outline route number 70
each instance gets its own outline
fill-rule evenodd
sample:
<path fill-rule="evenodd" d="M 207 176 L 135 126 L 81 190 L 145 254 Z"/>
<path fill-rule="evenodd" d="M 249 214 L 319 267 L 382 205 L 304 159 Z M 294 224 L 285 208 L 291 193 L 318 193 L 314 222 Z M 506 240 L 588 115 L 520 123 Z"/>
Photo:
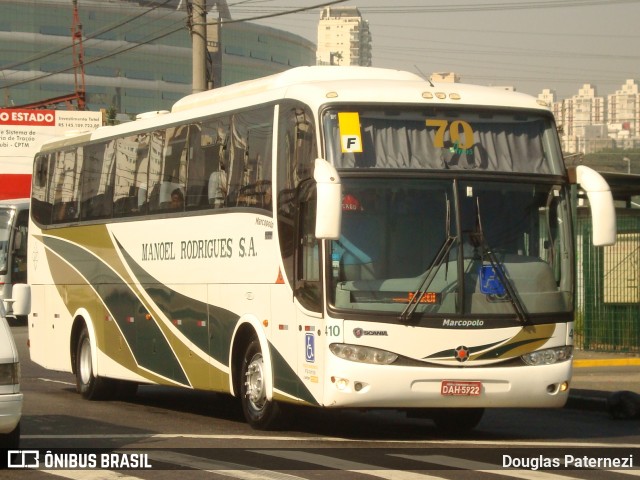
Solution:
<path fill-rule="evenodd" d="M 426 120 L 426 127 L 436 127 L 437 129 L 435 136 L 435 147 L 444 148 L 444 140 L 445 134 L 448 128 L 450 137 L 452 143 L 459 148 L 464 149 L 472 148 L 474 143 L 473 134 L 473 130 L 471 126 L 467 121 L 457 120 L 450 123 L 446 120 L 440 119 L 430 119 Z"/>

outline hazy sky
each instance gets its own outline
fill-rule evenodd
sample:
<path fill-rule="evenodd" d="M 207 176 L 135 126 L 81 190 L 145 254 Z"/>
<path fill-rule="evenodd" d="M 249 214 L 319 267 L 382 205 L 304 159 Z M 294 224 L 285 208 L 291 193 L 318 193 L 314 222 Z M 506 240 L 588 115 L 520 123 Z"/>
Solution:
<path fill-rule="evenodd" d="M 640 0 L 358 0 L 335 4 L 358 7 L 364 19 L 369 21 L 373 42 L 373 66 L 408 70 L 416 73 L 457 72 L 464 82 L 490 85 L 513 86 L 519 91 L 536 95 L 546 88 L 554 89 L 559 99 L 575 95 L 585 82 L 594 85 L 598 95 L 605 96 L 619 90 L 628 78 L 640 81 Z M 227 0 L 233 18 L 237 19 L 290 10 L 321 4 L 324 0 Z M 321 7 L 307 11 L 256 22 L 295 33 L 317 43 L 317 28 Z"/>

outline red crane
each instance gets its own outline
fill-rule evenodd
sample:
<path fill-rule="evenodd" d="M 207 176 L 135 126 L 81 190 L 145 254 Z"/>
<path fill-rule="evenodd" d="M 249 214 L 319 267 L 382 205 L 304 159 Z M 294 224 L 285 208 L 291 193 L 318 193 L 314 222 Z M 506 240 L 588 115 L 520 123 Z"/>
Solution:
<path fill-rule="evenodd" d="M 86 96 L 84 66 L 84 58 L 82 26 L 78 12 L 77 0 L 72 0 L 73 8 L 73 21 L 71 30 L 74 78 L 74 85 L 75 89 L 74 93 L 27 104 L 20 105 L 12 108 L 40 108 L 53 107 L 65 103 L 68 110 L 77 110 L 84 111 L 86 108 Z"/>

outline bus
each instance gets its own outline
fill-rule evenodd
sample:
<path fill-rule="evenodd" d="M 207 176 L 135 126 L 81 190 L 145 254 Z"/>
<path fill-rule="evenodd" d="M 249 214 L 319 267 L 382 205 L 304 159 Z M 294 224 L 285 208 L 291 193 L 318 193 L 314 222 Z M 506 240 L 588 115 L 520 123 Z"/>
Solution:
<path fill-rule="evenodd" d="M 487 407 L 560 407 L 566 402 L 571 382 L 575 284 L 571 199 L 577 182 L 591 203 L 596 245 L 614 242 L 616 226 L 611 191 L 598 173 L 584 166 L 566 171 L 553 118 L 547 106 L 529 95 L 464 84 L 433 84 L 409 72 L 364 67 L 300 67 L 278 74 L 187 96 L 169 110 L 145 114 L 135 121 L 48 143 L 35 155 L 29 233 L 28 298 L 30 359 L 46 368 L 73 372 L 81 397 L 94 400 L 134 394 L 138 385 L 164 385 L 225 393 L 238 398 L 247 421 L 255 429 L 274 429 L 288 414 L 290 405 L 327 408 L 397 409 L 413 417 L 432 419 L 438 428 L 455 431 L 475 428 Z"/>
<path fill-rule="evenodd" d="M 27 284 L 27 233 L 29 218 L 30 198 L 19 198 L 10 200 L 0 200 L 0 303 L 3 309 L 1 316 L 7 316 L 11 320 L 26 324 L 27 317 L 24 315 L 14 318 L 12 307 L 13 291 L 16 284 L 22 285 Z"/>

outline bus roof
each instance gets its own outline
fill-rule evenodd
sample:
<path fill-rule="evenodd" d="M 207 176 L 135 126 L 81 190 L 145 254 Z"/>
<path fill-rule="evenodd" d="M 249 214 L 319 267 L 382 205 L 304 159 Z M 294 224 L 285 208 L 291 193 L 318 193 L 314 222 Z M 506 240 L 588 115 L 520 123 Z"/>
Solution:
<path fill-rule="evenodd" d="M 409 72 L 396 70 L 368 67 L 359 67 L 353 66 L 347 67 L 311 66 L 293 68 L 283 72 L 260 78 L 246 81 L 215 89 L 189 95 L 177 101 L 172 108 L 172 112 L 177 112 L 235 97 L 277 90 L 302 84 L 311 85 L 323 85 L 366 80 L 391 81 L 423 81 L 420 77 Z"/>
<path fill-rule="evenodd" d="M 302 100 L 300 89 L 304 89 L 307 93 L 304 97 L 312 97 L 315 89 L 320 102 L 325 103 L 329 100 L 347 102 L 375 101 L 381 103 L 456 103 L 468 105 L 491 105 L 520 108 L 548 109 L 547 104 L 538 102 L 533 96 L 499 88 L 457 83 L 433 83 L 411 72 L 369 67 L 310 66 L 295 68 L 276 74 L 186 96 L 174 104 L 171 112 L 180 112 L 221 103 L 254 95 L 298 98 Z"/>
<path fill-rule="evenodd" d="M 162 111 L 139 115 L 138 120 L 114 126 L 101 127 L 92 132 L 55 139 L 43 145 L 43 150 L 49 150 L 130 133 L 143 131 L 186 122 L 218 113 L 246 108 L 287 98 L 300 100 L 316 111 L 324 104 L 353 104 L 368 103 L 386 104 L 491 106 L 549 111 L 548 105 L 532 96 L 499 88 L 456 83 L 433 83 L 410 72 L 369 67 L 310 66 L 295 68 L 273 75 L 189 95 L 176 102 L 170 112 Z"/>

